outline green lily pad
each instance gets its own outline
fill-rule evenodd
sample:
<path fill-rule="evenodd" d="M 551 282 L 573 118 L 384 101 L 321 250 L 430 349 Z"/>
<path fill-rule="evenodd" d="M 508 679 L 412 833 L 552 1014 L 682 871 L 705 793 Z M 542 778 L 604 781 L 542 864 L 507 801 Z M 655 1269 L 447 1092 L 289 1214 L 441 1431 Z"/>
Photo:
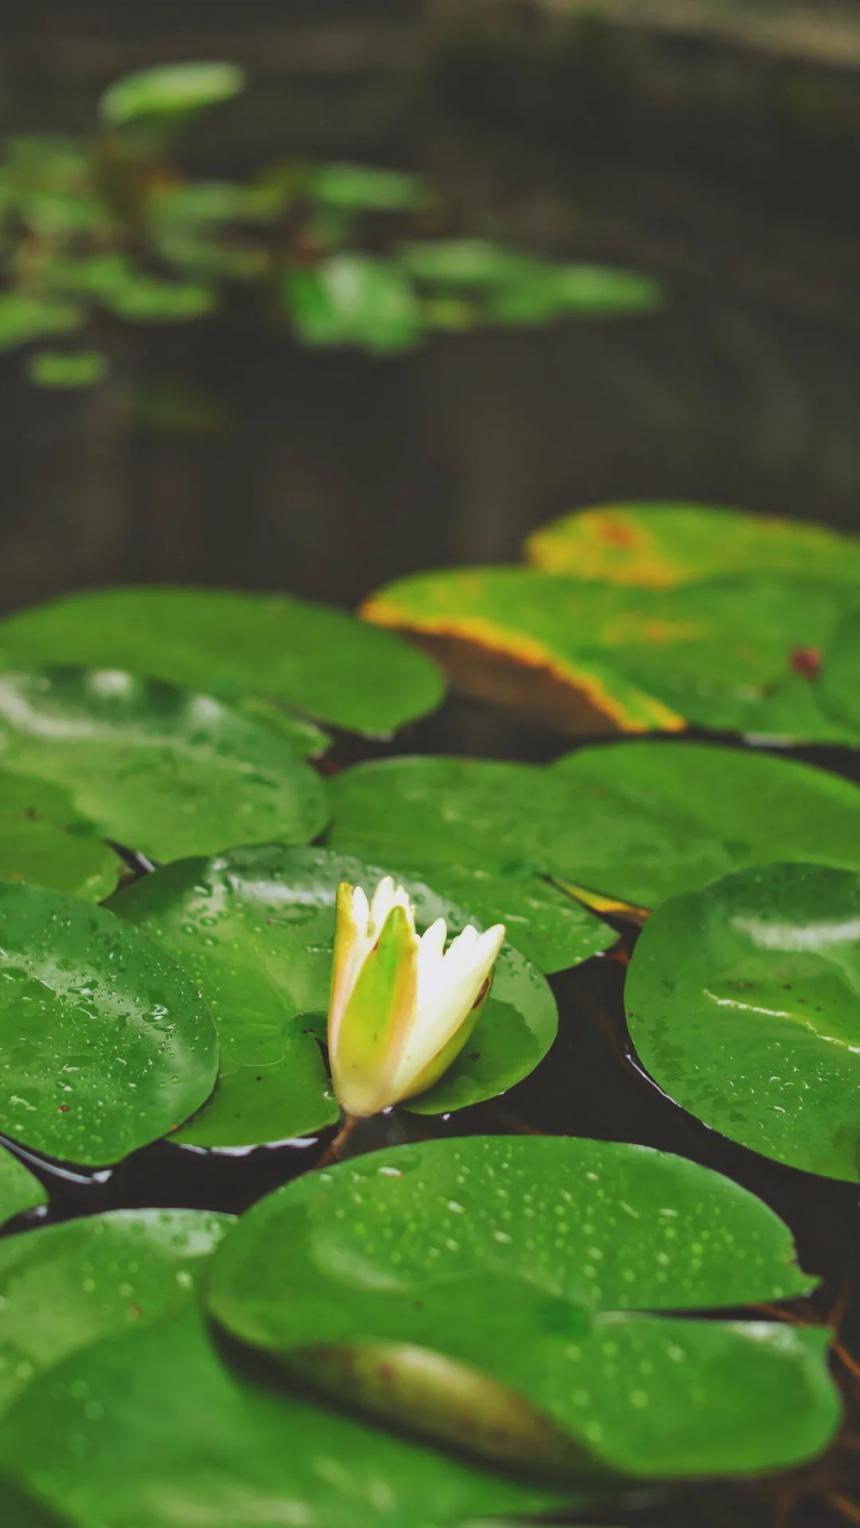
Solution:
<path fill-rule="evenodd" d="M 350 163 L 329 163 L 317 166 L 310 174 L 309 190 L 312 197 L 318 204 L 348 212 L 392 212 L 417 210 L 428 201 L 427 189 L 418 177 L 409 173 Z"/>
<path fill-rule="evenodd" d="M 230 1224 L 233 1217 L 192 1210 L 145 1209 L 116 1211 L 53 1225 L 0 1240 L 0 1411 L 5 1411 L 25 1387 L 69 1355 L 108 1335 L 147 1325 L 160 1316 L 177 1312 L 195 1298 L 202 1270 Z"/>
<path fill-rule="evenodd" d="M 475 1517 L 533 1512 L 570 1503 L 570 1498 L 512 1481 L 368 1426 L 254 1379 L 228 1363 L 211 1341 L 201 1320 L 189 1313 L 93 1344 L 29 1388 L 5 1420 L 0 1441 L 0 1467 L 76 1528 L 181 1528 L 192 1522 L 206 1528 L 283 1528 L 290 1522 L 321 1528 L 454 1528 Z"/>
<path fill-rule="evenodd" d="M 312 268 L 289 271 L 284 280 L 284 301 L 297 333 L 305 343 L 322 346 L 357 345 L 382 353 L 410 349 L 418 340 L 421 330 L 421 313 L 410 283 L 394 261 L 363 255 L 342 253 L 331 256 Z"/>
<path fill-rule="evenodd" d="M 820 685 L 822 704 L 835 721 L 850 728 L 853 733 L 860 735 L 860 684 L 857 679 L 860 674 L 860 606 L 850 612 L 837 627 L 825 654 Z"/>
<path fill-rule="evenodd" d="M 536 825 L 532 810 L 532 790 L 539 796 L 546 772 L 532 767 L 423 757 L 373 762 L 348 769 L 330 779 L 333 817 L 326 839 L 332 849 L 386 865 L 402 879 L 427 882 L 485 926 L 504 921 L 509 942 L 546 974 L 569 968 L 612 946 L 616 939 L 614 931 L 547 879 L 542 847 L 537 846 L 547 814 Z M 567 847 L 569 825 L 554 818 L 543 842 Z M 561 805 L 557 790 L 550 811 Z"/>
<path fill-rule="evenodd" d="M 90 1165 L 109 1164 L 177 1127 L 204 1102 L 214 1084 L 217 1068 L 217 1043 L 211 1017 L 191 981 L 164 951 L 109 912 L 52 890 L 0 882 L 0 924 L 4 933 L 0 957 L 0 1131 L 49 1156 Z"/>
<path fill-rule="evenodd" d="M 213 850 L 232 840 L 270 839 L 274 831 L 301 842 L 313 837 L 326 820 L 322 781 L 275 732 L 212 698 L 120 670 L 55 669 L 0 674 L 0 758 L 8 769 L 35 775 L 68 789 L 76 808 L 106 836 L 157 859 Z"/>
<path fill-rule="evenodd" d="M 689 1320 L 654 1312 L 723 1308 L 804 1293 L 812 1283 L 793 1264 L 790 1234 L 771 1212 L 734 1183 L 683 1159 L 628 1144 L 567 1139 L 490 1137 L 440 1141 L 380 1152 L 291 1183 L 254 1206 L 215 1254 L 208 1289 L 209 1308 L 227 1330 L 342 1398 L 451 1442 L 464 1437 L 490 1456 L 525 1465 L 555 1457 L 581 1481 L 619 1474 L 641 1478 L 754 1471 L 809 1457 L 824 1448 L 839 1419 L 839 1401 L 826 1369 L 827 1332 L 759 1322 Z M 481 1425 L 485 1407 L 518 1396 L 525 1412 L 509 1412 L 503 1438 Z"/>
<path fill-rule="evenodd" d="M 323 1038 L 329 992 L 336 888 L 342 879 L 371 888 L 385 872 L 381 869 L 322 849 L 293 849 L 273 845 L 234 850 L 209 861 L 195 859 L 169 865 L 116 895 L 110 906 L 164 946 L 186 968 L 210 1005 L 223 1046 L 219 1088 L 200 1114 L 179 1133 L 178 1140 L 205 1146 L 251 1145 L 296 1136 L 334 1122 L 338 1114 L 316 1038 Z M 498 963 L 494 985 L 466 1051 L 432 1089 L 409 1102 L 410 1111 L 433 1114 L 461 1108 L 500 1093 L 529 1073 L 550 1047 L 556 1032 L 556 1008 L 549 986 L 515 949 L 505 948 Z M 422 925 L 446 915 L 454 929 L 468 920 L 468 915 L 425 885 L 406 881 Z"/>
<path fill-rule="evenodd" d="M 34 608 L 0 623 L 0 654 L 6 667 L 64 663 L 125 668 L 235 701 L 259 694 L 336 726 L 381 735 L 438 706 L 444 689 L 438 669 L 408 645 L 339 611 L 281 596 L 259 596 L 201 589 L 127 588 L 72 596 Z"/>
<path fill-rule="evenodd" d="M 738 750 L 688 742 L 632 741 L 581 749 L 549 767 L 441 757 L 403 757 L 357 765 L 331 778 L 329 843 L 338 850 L 397 867 L 422 865 L 424 879 L 453 895 L 457 883 L 466 891 L 470 870 L 477 880 L 472 903 L 481 918 L 517 907 L 524 891 L 548 875 L 599 907 L 602 900 L 648 910 L 677 892 L 696 888 L 732 869 L 789 857 L 860 869 L 860 789 L 813 766 Z M 532 923 L 511 926 L 511 941 L 538 936 L 544 956 L 563 951 L 554 930 Z"/>
<path fill-rule="evenodd" d="M 0 292 L 0 350 L 12 348 L 49 335 L 64 333 L 79 328 L 82 322 L 82 315 L 79 309 L 68 303 L 47 299 L 31 297 L 12 291 Z"/>
<path fill-rule="evenodd" d="M 507 324 L 536 324 L 553 322 L 567 315 L 602 317 L 624 316 L 653 311 L 661 303 L 662 293 L 659 283 L 631 272 L 603 267 L 576 265 L 557 266 L 548 261 L 534 261 L 527 269 L 488 295 L 485 313 L 490 320 Z"/>
<path fill-rule="evenodd" d="M 56 1513 L 13 1484 L 7 1479 L 0 1479 L 0 1520 L 12 1528 L 69 1528 L 69 1519 Z"/>
<path fill-rule="evenodd" d="M 160 279 L 139 273 L 105 299 L 112 312 L 124 319 L 133 321 L 168 322 L 193 320 L 208 315 L 216 305 L 216 294 L 212 288 L 199 282 Z"/>
<path fill-rule="evenodd" d="M 114 851 L 95 835 L 92 825 L 79 817 L 67 792 L 43 780 L 0 770 L 0 879 L 27 882 L 73 893 L 89 900 L 99 901 L 115 888 L 122 864 Z"/>
<path fill-rule="evenodd" d="M 0 1148 L 0 1226 L 25 1211 L 46 1204 L 48 1196 L 44 1186 L 23 1164 L 13 1153 L 4 1148 Z M 5 1243 L 0 1240 L 0 1256 Z"/>
<path fill-rule="evenodd" d="M 806 1171 L 854 1182 L 860 1177 L 860 1119 L 857 1107 L 860 1065 L 860 874 L 814 865 L 775 864 L 727 877 L 697 892 L 671 899 L 654 915 L 641 936 L 628 973 L 626 999 L 630 1031 L 643 1065 L 666 1092 L 708 1125 L 753 1150 Z"/>
<path fill-rule="evenodd" d="M 135 72 L 116 81 L 104 92 L 100 104 L 101 113 L 105 120 L 115 126 L 151 120 L 182 118 L 200 110 L 230 99 L 242 91 L 245 85 L 245 74 L 236 64 L 225 62 L 192 61 L 163 64 Z"/>
<path fill-rule="evenodd" d="M 31 357 L 28 367 L 28 376 L 35 385 L 55 389 L 74 389 L 92 386 L 102 380 L 107 371 L 107 360 L 102 352 L 90 351 L 40 351 Z"/>
<path fill-rule="evenodd" d="M 579 510 L 563 516 L 534 532 L 526 543 L 527 560 L 540 569 L 588 580 L 604 580 L 629 586 L 667 588 L 720 575 L 775 572 L 801 578 L 854 581 L 860 577 L 860 538 L 846 536 L 820 524 L 761 516 L 733 509 L 683 503 L 621 503 Z"/>
<path fill-rule="evenodd" d="M 856 598 L 850 584 L 763 574 L 721 579 L 664 590 L 596 583 L 536 570 L 491 567 L 418 574 L 391 584 L 368 601 L 363 614 L 376 623 L 415 634 L 442 659 L 454 680 L 467 692 L 518 705 L 571 732 L 681 730 L 688 725 L 812 741 L 850 741 L 857 734 L 831 720 L 820 707 L 815 680 L 819 659 L 842 615 Z"/>

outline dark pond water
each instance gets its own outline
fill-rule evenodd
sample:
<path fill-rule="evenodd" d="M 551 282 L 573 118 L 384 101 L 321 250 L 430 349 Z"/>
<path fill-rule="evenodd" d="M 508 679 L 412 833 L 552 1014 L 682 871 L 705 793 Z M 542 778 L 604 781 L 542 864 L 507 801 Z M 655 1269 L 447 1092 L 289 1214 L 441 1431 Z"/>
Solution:
<path fill-rule="evenodd" d="M 273 588 L 349 605 L 390 576 L 437 564 L 514 559 L 527 530 L 569 507 L 611 499 L 685 497 L 855 526 L 860 485 L 860 323 L 854 285 L 860 230 L 827 144 L 804 143 L 803 182 L 786 174 L 778 134 L 762 131 L 746 158 L 719 114 L 687 143 L 681 123 L 635 114 L 613 132 L 567 113 L 563 92 L 528 124 L 473 67 L 416 79 L 393 45 L 388 68 L 279 74 L 254 41 L 261 93 L 250 98 L 245 129 L 193 145 L 202 168 L 226 174 L 292 150 L 416 166 L 450 196 L 466 228 L 561 257 L 607 258 L 665 278 L 671 293 L 665 310 L 650 318 L 443 337 L 399 360 L 304 351 L 245 299 L 203 326 L 126 332 L 109 383 L 86 395 L 39 394 L 25 381 L 15 355 L 0 359 L 0 448 L 4 465 L 0 607 L 4 612 L 67 589 L 120 581 L 182 581 Z M 438 1126 L 451 1132 L 530 1130 L 636 1140 L 684 1154 L 730 1174 L 765 1199 L 793 1228 L 805 1267 L 824 1276 L 817 1311 L 836 1314 L 846 1349 L 860 1348 L 860 1312 L 850 1302 L 860 1271 L 857 1191 L 766 1162 L 718 1138 L 666 1099 L 637 1067 L 623 1026 L 623 951 L 554 980 L 563 1020 L 556 1048 L 534 1075 L 505 1098 Z M 95 1179 L 43 1165 L 56 1218 L 126 1205 L 177 1204 L 237 1210 L 319 1159 L 327 1142 L 310 1141 L 237 1157 L 155 1146 Z M 850 1493 L 856 1380 L 843 1365 L 849 1416 L 845 1445 L 805 1477 L 656 1498 L 611 1515 L 612 1523 L 823 1525 L 846 1521 L 839 1499 Z M 31 89 L 11 93 L 2 112 L 7 127 L 80 126 L 102 80 L 141 60 L 141 46 L 71 54 L 77 69 L 60 82 L 55 51 L 42 55 L 26 31 L 13 29 L 13 55 L 29 63 Z M 479 707 L 452 700 L 440 716 L 399 737 L 397 747 L 548 758 L 568 745 Z M 271 20 L 272 57 L 284 60 L 289 33 Z M 353 758 L 357 745 L 341 743 L 336 757 Z M 827 760 L 848 772 L 847 755 Z"/>

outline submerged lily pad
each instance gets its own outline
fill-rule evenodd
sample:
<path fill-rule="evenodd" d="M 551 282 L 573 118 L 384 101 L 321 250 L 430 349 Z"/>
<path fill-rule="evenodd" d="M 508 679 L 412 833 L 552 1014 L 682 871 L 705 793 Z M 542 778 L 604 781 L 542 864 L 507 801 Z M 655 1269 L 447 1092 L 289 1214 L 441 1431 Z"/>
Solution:
<path fill-rule="evenodd" d="M 388 585 L 368 601 L 363 611 L 369 620 L 418 635 L 445 663 L 455 681 L 467 692 L 516 704 L 571 732 L 680 730 L 689 725 L 813 741 L 848 740 L 855 734 L 826 717 L 817 700 L 817 655 L 827 646 L 839 620 L 856 597 L 849 584 L 762 574 L 714 580 L 667 590 L 631 588 L 524 569 L 490 567 L 418 574 Z"/>
<path fill-rule="evenodd" d="M 441 674 L 423 655 L 386 633 L 376 631 L 343 612 L 281 596 L 261 596 L 207 589 L 127 588 L 71 596 L 25 611 L 0 623 L 0 656 L 6 667 L 64 663 L 125 668 L 235 701 L 261 695 L 331 724 L 371 734 L 387 732 L 437 706 L 444 695 Z"/>
<path fill-rule="evenodd" d="M 518 1483 L 373 1428 L 256 1379 L 233 1365 L 216 1349 L 201 1320 L 190 1312 L 92 1345 L 30 1387 L 6 1418 L 0 1437 L 0 1468 L 59 1511 L 72 1528 L 181 1528 L 192 1522 L 211 1528 L 285 1528 L 289 1522 L 322 1528 L 455 1528 L 478 1517 L 533 1512 L 570 1503 L 570 1496 Z"/>
<path fill-rule="evenodd" d="M 114 851 L 97 836 L 92 825 L 78 815 L 68 793 L 47 781 L 2 770 L 0 774 L 0 879 L 26 882 L 73 893 L 89 900 L 99 901 L 115 888 L 122 864 Z"/>
<path fill-rule="evenodd" d="M 67 788 L 77 809 L 107 837 L 158 859 L 194 852 L 209 852 L 233 840 L 269 839 L 276 832 L 301 842 L 316 835 L 327 817 L 321 779 L 271 729 L 208 696 L 118 670 L 56 669 L 0 674 L 0 758 L 7 768 L 32 774 Z"/>
<path fill-rule="evenodd" d="M 49 1156 L 90 1165 L 109 1164 L 175 1128 L 201 1105 L 213 1087 L 217 1070 L 217 1043 L 211 1017 L 190 979 L 164 951 L 109 912 L 55 891 L 0 882 L 0 924 L 3 934 L 0 956 L 0 1131 Z"/>
<path fill-rule="evenodd" d="M 524 888 L 548 875 L 599 907 L 600 899 L 649 910 L 674 893 L 698 887 L 734 868 L 789 857 L 860 869 L 860 789 L 813 766 L 717 746 L 686 742 L 632 741 L 581 749 L 549 767 L 441 757 L 396 758 L 353 766 L 330 780 L 331 822 L 327 839 L 338 850 L 397 867 L 422 865 L 424 878 L 446 891 L 468 875 L 468 866 L 478 878 L 489 877 L 494 900 L 476 898 L 476 911 L 516 906 Z M 517 943 L 517 925 L 509 936 Z"/>
<path fill-rule="evenodd" d="M 671 899 L 654 915 L 641 936 L 628 973 L 626 999 L 630 1031 L 643 1065 L 666 1092 L 708 1125 L 755 1151 L 810 1172 L 856 1182 L 860 1173 L 860 874 L 813 865 L 776 864 L 726 877 L 696 893 Z"/>
<path fill-rule="evenodd" d="M 48 1195 L 42 1184 L 11 1151 L 0 1146 L 0 1226 L 27 1210 L 43 1205 L 47 1202 Z M 0 1240 L 0 1256 L 5 1243 Z"/>
<path fill-rule="evenodd" d="M 227 1330 L 342 1398 L 450 1442 L 465 1438 L 481 1452 L 525 1465 L 554 1457 L 581 1480 L 617 1473 L 641 1478 L 757 1470 L 807 1458 L 825 1446 L 839 1418 L 839 1401 L 826 1369 L 827 1332 L 764 1323 L 698 1321 L 653 1313 L 726 1307 L 804 1293 L 812 1283 L 793 1265 L 790 1234 L 769 1210 L 732 1182 L 683 1159 L 620 1143 L 542 1138 L 467 1138 L 386 1150 L 295 1181 L 254 1206 L 219 1249 L 209 1279 L 209 1308 Z M 483 1425 L 483 1405 L 499 1406 L 510 1399 L 501 1437 Z"/>
<path fill-rule="evenodd" d="M 110 906 L 164 946 L 186 968 L 210 1005 L 223 1047 L 219 1088 L 201 1113 L 179 1133 L 178 1140 L 205 1146 L 249 1145 L 284 1139 L 331 1124 L 338 1115 L 316 1038 L 324 1038 L 323 1022 L 328 1003 L 336 889 L 341 879 L 372 888 L 384 870 L 325 850 L 274 845 L 235 850 L 208 861 L 196 859 L 169 865 L 117 895 Z M 529 1073 L 547 1051 L 556 1033 L 556 1008 L 549 986 L 515 949 L 505 948 L 499 960 L 494 985 L 466 1051 L 432 1089 L 408 1103 L 411 1111 L 440 1114 L 497 1095 Z M 454 929 L 468 920 L 468 915 L 424 884 L 406 881 L 422 925 L 446 915 Z"/>
<path fill-rule="evenodd" d="M 761 516 L 734 509 L 683 503 L 622 502 L 568 513 L 531 534 L 525 546 L 529 562 L 545 571 L 639 587 L 667 588 L 720 575 L 775 572 L 804 578 L 847 581 L 860 579 L 860 538 L 845 536 L 820 524 Z"/>
<path fill-rule="evenodd" d="M 142 1326 L 181 1309 L 195 1298 L 201 1273 L 233 1217 L 192 1210 L 141 1209 L 116 1211 L 66 1222 L 0 1240 L 0 1411 L 4 1411 L 29 1384 L 70 1354 L 107 1335 Z"/>

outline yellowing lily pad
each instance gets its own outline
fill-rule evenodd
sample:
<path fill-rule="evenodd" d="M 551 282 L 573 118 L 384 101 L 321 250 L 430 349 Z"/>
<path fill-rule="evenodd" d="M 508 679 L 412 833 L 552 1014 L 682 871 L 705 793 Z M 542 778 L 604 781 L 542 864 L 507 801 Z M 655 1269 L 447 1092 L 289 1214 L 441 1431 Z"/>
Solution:
<path fill-rule="evenodd" d="M 668 588 L 721 575 L 775 572 L 802 578 L 845 581 L 860 580 L 860 538 L 843 535 L 820 524 L 755 515 L 740 510 L 689 503 L 622 502 L 568 513 L 531 534 L 525 545 L 528 562 L 548 572 L 639 587 Z"/>
<path fill-rule="evenodd" d="M 413 575 L 386 587 L 367 602 L 363 614 L 372 621 L 416 635 L 443 663 L 463 691 L 519 706 L 569 732 L 678 731 L 689 725 L 813 741 L 846 741 L 856 734 L 826 716 L 818 703 L 816 681 L 819 659 L 840 619 L 856 598 L 852 586 L 766 574 L 720 579 L 664 591 L 590 582 L 531 569 L 488 567 Z"/>

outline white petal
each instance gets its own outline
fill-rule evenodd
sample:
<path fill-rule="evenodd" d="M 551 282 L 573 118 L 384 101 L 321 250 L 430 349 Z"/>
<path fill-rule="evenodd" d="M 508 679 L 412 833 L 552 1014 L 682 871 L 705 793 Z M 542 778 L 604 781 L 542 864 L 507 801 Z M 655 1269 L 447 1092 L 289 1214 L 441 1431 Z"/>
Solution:
<path fill-rule="evenodd" d="M 422 1071 L 465 1021 L 472 1009 L 490 972 L 504 938 L 505 925 L 496 925 L 481 936 L 473 926 L 467 926 L 452 943 L 440 962 L 427 958 L 423 963 L 419 951 L 418 988 L 415 1015 L 396 1076 L 397 1086 L 404 1088 Z M 438 934 L 430 950 L 437 950 Z"/>
<path fill-rule="evenodd" d="M 367 897 L 363 889 L 358 886 L 353 889 L 353 911 L 357 928 L 366 936 L 370 919 L 370 909 Z"/>
<path fill-rule="evenodd" d="M 394 882 L 391 876 L 385 876 L 379 882 L 373 894 L 370 904 L 370 917 L 374 930 L 380 931 L 393 904 L 395 892 Z"/>

